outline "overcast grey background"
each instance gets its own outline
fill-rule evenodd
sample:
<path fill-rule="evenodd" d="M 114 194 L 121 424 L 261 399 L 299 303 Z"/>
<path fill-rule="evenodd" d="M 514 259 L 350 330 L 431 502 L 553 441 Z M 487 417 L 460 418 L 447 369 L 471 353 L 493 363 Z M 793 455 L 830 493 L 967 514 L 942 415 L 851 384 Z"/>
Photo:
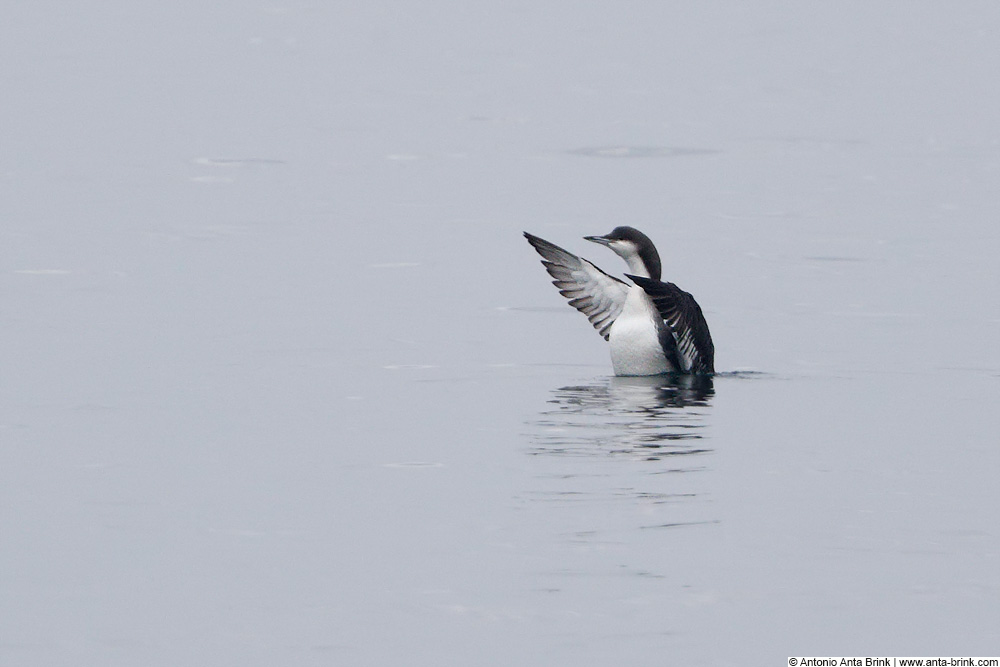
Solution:
<path fill-rule="evenodd" d="M 788 655 L 1000 655 L 1000 351 L 1000 204 L 1000 5 L 984 3 L 435 2 L 420 3 L 8 2 L 0 26 L 0 655 L 3 665 L 782 665 Z M 701 394 L 654 380 L 613 379 L 605 342 L 557 294 L 520 232 L 526 229 L 621 273 L 620 259 L 580 237 L 634 224 L 658 242 L 667 278 L 695 294 L 712 326 L 721 376 Z"/>

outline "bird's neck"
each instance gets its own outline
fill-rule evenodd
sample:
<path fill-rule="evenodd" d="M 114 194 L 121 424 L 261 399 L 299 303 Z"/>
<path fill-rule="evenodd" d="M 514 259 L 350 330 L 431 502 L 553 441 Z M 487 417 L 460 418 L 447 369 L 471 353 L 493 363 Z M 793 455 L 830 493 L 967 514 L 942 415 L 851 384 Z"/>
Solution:
<path fill-rule="evenodd" d="M 634 254 L 624 258 L 629 266 L 629 273 L 641 277 L 648 278 L 652 277 L 644 260 L 638 255 L 638 254 Z"/>

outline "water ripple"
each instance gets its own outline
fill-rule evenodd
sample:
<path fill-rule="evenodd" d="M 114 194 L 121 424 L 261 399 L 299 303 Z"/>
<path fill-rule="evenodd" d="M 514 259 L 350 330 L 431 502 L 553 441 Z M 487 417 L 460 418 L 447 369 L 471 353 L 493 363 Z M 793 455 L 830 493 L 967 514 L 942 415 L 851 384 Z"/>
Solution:
<path fill-rule="evenodd" d="M 623 455 L 650 460 L 711 452 L 702 442 L 706 424 L 705 415 L 714 394 L 713 379 L 705 376 L 658 376 L 650 378 L 603 378 L 591 384 L 564 387 L 554 390 L 547 409 L 541 411 L 534 423 L 532 454 L 554 454 L 572 456 Z"/>
<path fill-rule="evenodd" d="M 667 158 L 711 155 L 721 152 L 713 149 L 695 147 L 649 146 L 599 146 L 597 147 L 585 147 L 569 150 L 570 154 L 588 157 L 605 158 Z"/>

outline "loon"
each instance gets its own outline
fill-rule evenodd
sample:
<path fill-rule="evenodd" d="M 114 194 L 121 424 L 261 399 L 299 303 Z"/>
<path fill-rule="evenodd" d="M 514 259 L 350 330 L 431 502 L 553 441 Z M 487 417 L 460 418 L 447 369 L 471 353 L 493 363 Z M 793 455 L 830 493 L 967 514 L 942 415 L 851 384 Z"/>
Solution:
<path fill-rule="evenodd" d="M 612 364 L 615 374 L 621 376 L 642 376 L 669 373 L 714 374 L 714 347 L 707 323 L 700 307 L 692 296 L 672 283 L 661 281 L 661 265 L 659 255 L 652 241 L 643 233 L 631 227 L 619 226 L 605 236 L 585 236 L 586 240 L 607 246 L 626 261 L 630 272 L 625 274 L 631 284 L 609 275 L 592 263 L 528 232 L 523 235 L 541 256 L 543 264 L 556 286 L 571 305 L 586 315 L 595 328 L 610 344 Z"/>

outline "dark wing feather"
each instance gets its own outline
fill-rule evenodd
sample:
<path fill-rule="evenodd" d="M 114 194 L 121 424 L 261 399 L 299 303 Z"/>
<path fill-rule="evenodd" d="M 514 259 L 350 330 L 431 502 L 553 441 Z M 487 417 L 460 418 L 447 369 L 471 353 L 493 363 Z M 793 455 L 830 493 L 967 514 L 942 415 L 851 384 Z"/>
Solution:
<path fill-rule="evenodd" d="M 631 275 L 626 276 L 633 281 L 644 290 L 654 303 L 665 323 L 670 327 L 676 341 L 678 354 L 685 361 L 683 370 L 695 373 L 714 373 L 714 346 L 708 326 L 701 309 L 692 295 L 680 289 L 674 284 Z"/>
<path fill-rule="evenodd" d="M 570 305 L 585 314 L 598 332 L 607 340 L 610 327 L 621 312 L 624 305 L 629 287 L 626 283 L 607 274 L 590 262 L 575 255 L 549 242 L 525 232 L 524 236 L 542 257 L 542 262 L 561 294 L 569 300 Z"/>

